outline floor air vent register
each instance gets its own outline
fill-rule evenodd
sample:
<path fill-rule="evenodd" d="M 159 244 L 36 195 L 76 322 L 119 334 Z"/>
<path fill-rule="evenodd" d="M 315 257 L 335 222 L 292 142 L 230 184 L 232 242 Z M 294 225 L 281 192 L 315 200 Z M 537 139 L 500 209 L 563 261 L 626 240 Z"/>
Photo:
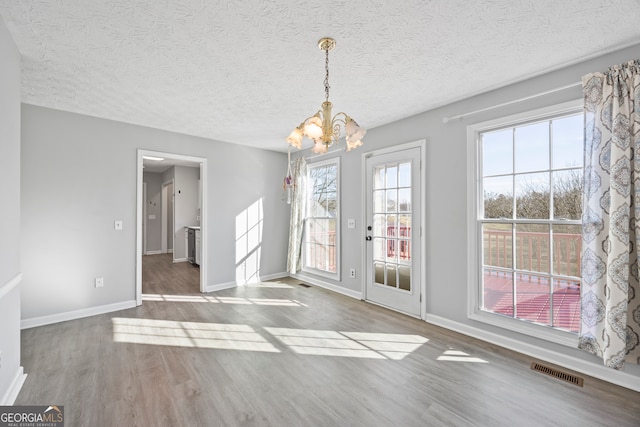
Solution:
<path fill-rule="evenodd" d="M 531 369 L 544 374 L 564 381 L 582 387 L 584 382 L 583 378 L 577 376 L 562 370 L 539 363 L 534 361 L 531 365 Z"/>

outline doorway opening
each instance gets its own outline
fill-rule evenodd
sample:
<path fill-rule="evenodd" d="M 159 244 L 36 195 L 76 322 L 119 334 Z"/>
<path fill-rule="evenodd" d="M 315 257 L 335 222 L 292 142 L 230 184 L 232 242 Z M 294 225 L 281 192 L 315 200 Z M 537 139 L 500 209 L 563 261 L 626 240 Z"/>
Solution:
<path fill-rule="evenodd" d="M 138 149 L 137 155 L 137 204 L 136 255 L 136 305 L 142 305 L 143 283 L 143 256 L 149 255 L 154 258 L 144 258 L 145 272 L 158 270 L 157 278 L 168 277 L 174 273 L 179 277 L 185 277 L 180 274 L 180 269 L 196 269 L 189 270 L 191 277 L 196 270 L 195 280 L 191 280 L 193 287 L 188 291 L 193 292 L 198 290 L 204 294 L 207 290 L 207 199 L 206 195 L 207 159 L 179 154 Z M 197 262 L 189 255 L 193 241 L 188 239 L 189 230 L 197 230 L 198 239 Z M 183 286 L 190 286 L 188 281 L 184 281 Z"/>

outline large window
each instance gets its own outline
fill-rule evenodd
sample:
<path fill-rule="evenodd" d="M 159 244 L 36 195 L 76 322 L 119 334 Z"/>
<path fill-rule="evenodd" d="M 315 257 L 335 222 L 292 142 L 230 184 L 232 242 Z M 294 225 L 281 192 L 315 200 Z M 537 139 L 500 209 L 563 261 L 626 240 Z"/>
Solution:
<path fill-rule="evenodd" d="M 564 106 L 549 111 L 478 126 L 472 134 L 476 161 L 475 202 L 476 263 L 477 271 L 475 313 L 484 313 L 546 327 L 558 331 L 578 333 L 580 323 L 580 274 L 583 154 L 583 118 L 581 110 Z"/>
<path fill-rule="evenodd" d="M 333 159 L 315 163 L 308 165 L 308 196 L 304 235 L 304 262 L 303 269 L 310 272 L 339 279 L 338 275 L 339 267 L 339 159 Z"/>

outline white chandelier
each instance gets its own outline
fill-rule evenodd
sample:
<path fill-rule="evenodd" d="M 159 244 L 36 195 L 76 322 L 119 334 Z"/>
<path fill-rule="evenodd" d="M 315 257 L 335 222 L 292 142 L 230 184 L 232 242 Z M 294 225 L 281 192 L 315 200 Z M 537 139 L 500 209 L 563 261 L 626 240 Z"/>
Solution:
<path fill-rule="evenodd" d="M 302 148 L 302 142 L 304 135 L 315 142 L 311 150 L 315 153 L 320 153 L 327 152 L 329 148 L 332 144 L 337 143 L 344 126 L 347 151 L 362 145 L 362 139 L 366 133 L 366 130 L 358 125 L 352 118 L 343 112 L 338 113 L 332 117 L 331 112 L 332 108 L 332 104 L 329 100 L 329 52 L 335 48 L 336 44 L 335 40 L 331 38 L 321 38 L 318 43 L 318 47 L 325 52 L 325 78 L 324 82 L 325 92 L 325 102 L 322 103 L 322 108 L 316 112 L 316 114 L 306 119 L 297 127 L 293 130 L 286 140 L 290 145 L 298 148 Z"/>

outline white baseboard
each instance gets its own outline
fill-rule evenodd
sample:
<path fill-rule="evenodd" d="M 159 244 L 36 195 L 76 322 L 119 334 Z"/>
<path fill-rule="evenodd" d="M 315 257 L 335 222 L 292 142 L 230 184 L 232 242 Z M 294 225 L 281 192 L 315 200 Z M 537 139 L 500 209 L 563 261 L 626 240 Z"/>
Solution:
<path fill-rule="evenodd" d="M 21 320 L 21 329 L 26 329 L 71 320 L 107 313 L 136 307 L 136 301 L 134 300 L 86 308 L 62 313 L 26 319 Z"/>
<path fill-rule="evenodd" d="M 560 353 L 487 331 L 438 316 L 427 314 L 426 322 L 506 348 L 580 373 L 636 391 L 640 392 L 640 378 L 634 375 L 595 364 L 591 362 L 572 356 Z"/>
<path fill-rule="evenodd" d="M 187 262 L 189 260 L 186 258 L 177 258 L 179 259 L 175 259 L 174 258 L 173 263 L 175 263 Z"/>
<path fill-rule="evenodd" d="M 243 286 L 244 283 L 233 281 L 235 282 L 230 282 L 206 286 L 206 293 L 213 292 L 233 288 L 239 286 Z M 262 276 L 259 277 L 261 282 L 267 281 L 278 278 L 287 277 L 288 275 L 285 271 L 280 273 L 276 273 Z"/>
<path fill-rule="evenodd" d="M 169 249 L 168 248 L 167 253 L 172 253 L 175 251 L 173 249 Z"/>
<path fill-rule="evenodd" d="M 27 374 L 25 374 L 22 366 L 20 366 L 17 371 L 8 389 L 5 393 L 0 400 L 0 405 L 5 406 L 10 406 L 14 404 L 17 397 L 22 387 L 27 376 Z"/>
<path fill-rule="evenodd" d="M 237 283 L 235 281 L 231 282 L 211 285 L 210 285 L 206 287 L 206 292 L 208 293 L 232 288 L 237 287 Z"/>
<path fill-rule="evenodd" d="M 146 251 L 144 255 L 156 255 L 164 253 L 160 250 L 155 250 L 153 251 Z"/>
<path fill-rule="evenodd" d="M 289 274 L 289 276 L 294 278 L 308 283 L 312 285 L 326 289 L 350 297 L 357 299 L 362 300 L 362 292 L 349 289 L 334 285 L 330 283 L 320 280 L 316 278 L 305 275 L 297 274 Z"/>
<path fill-rule="evenodd" d="M 278 273 L 271 274 L 265 275 L 261 275 L 260 277 L 260 281 L 263 282 L 290 276 L 289 275 L 289 274 L 285 272 L 280 272 Z"/>

